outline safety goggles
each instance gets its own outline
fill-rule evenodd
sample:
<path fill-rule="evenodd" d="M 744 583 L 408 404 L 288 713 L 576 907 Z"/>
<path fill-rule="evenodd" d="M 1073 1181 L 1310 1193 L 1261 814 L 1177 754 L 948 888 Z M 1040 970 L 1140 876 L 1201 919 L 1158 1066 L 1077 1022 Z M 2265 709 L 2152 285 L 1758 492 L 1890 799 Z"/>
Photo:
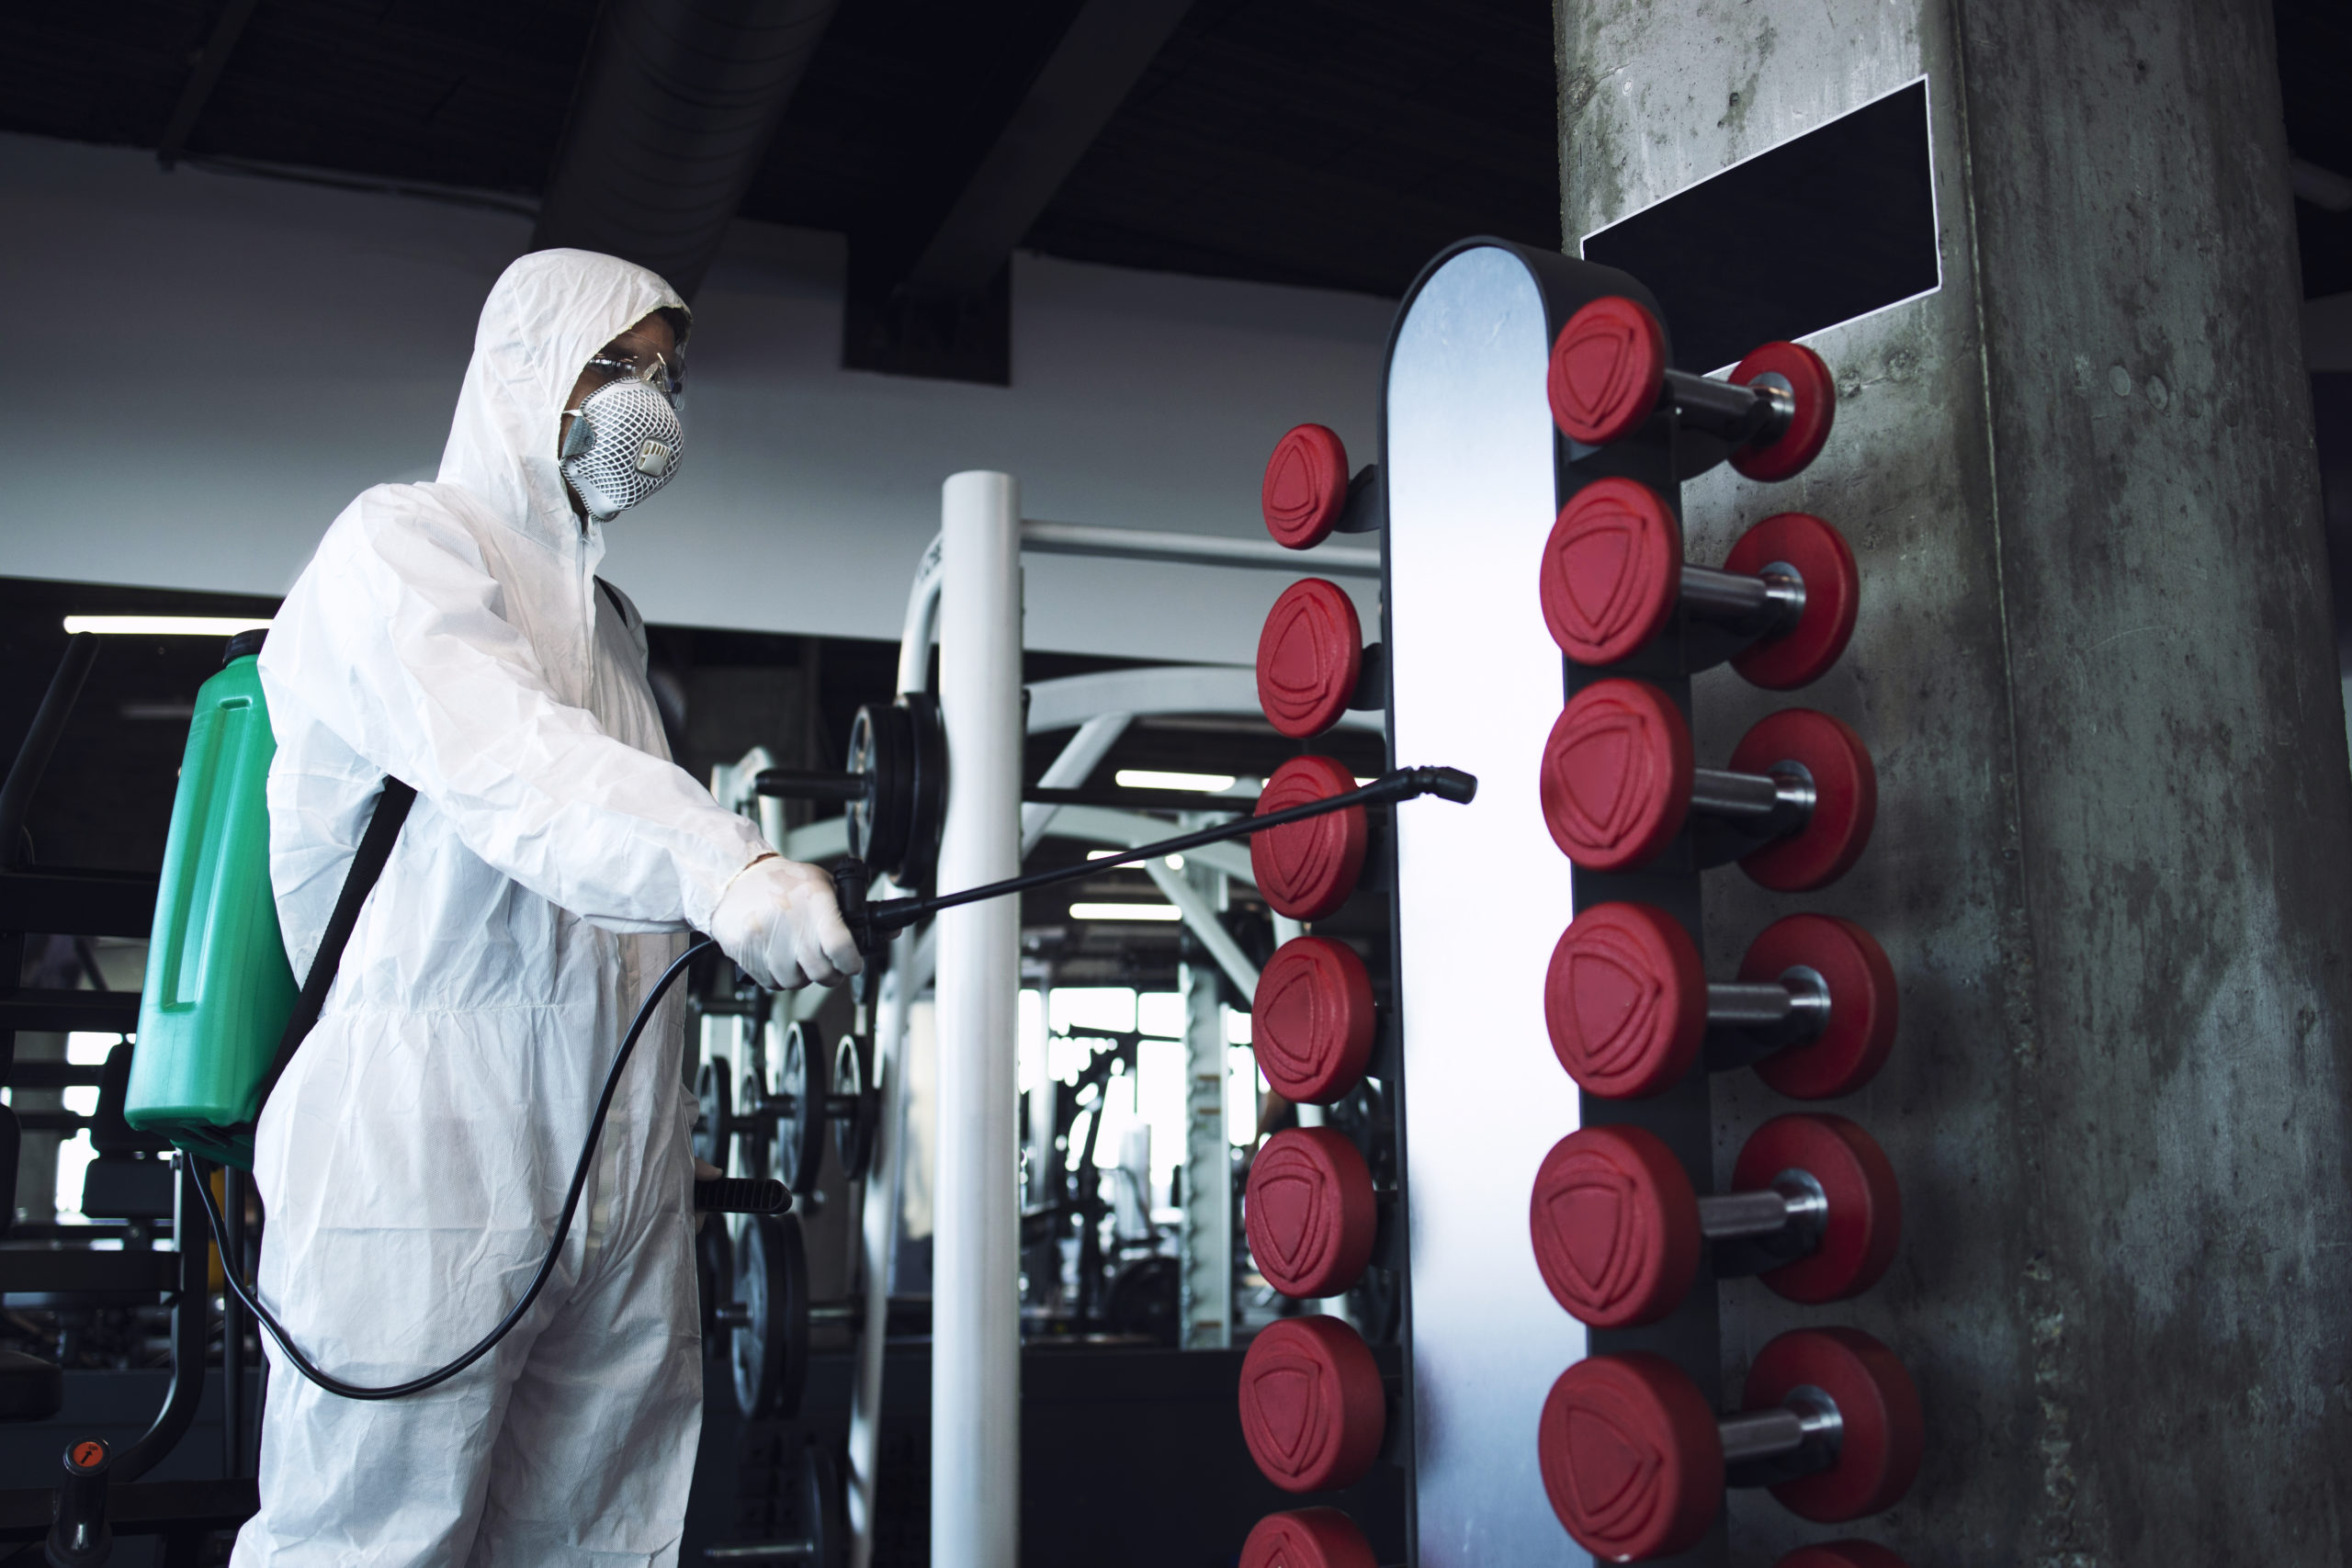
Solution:
<path fill-rule="evenodd" d="M 662 392 L 674 405 L 683 398 L 685 386 L 685 368 L 683 355 L 647 355 L 641 357 L 619 355 L 605 352 L 588 360 L 583 371 L 595 378 L 598 388 L 624 379 L 639 379 Z"/>

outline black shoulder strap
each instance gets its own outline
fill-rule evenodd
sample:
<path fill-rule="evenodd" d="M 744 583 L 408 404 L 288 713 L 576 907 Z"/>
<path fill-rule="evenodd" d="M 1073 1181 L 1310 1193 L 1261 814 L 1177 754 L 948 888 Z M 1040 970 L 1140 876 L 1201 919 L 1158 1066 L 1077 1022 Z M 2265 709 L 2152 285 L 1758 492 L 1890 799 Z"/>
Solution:
<path fill-rule="evenodd" d="M 364 902 L 379 880 L 415 797 L 413 787 L 387 776 L 285 1030 L 255 1104 L 255 1118 L 298 1049 L 317 1021 Z"/>
<path fill-rule="evenodd" d="M 596 587 L 602 591 L 619 616 L 625 628 L 631 625 L 631 617 L 628 605 L 617 589 L 605 580 L 599 577 L 594 579 Z"/>

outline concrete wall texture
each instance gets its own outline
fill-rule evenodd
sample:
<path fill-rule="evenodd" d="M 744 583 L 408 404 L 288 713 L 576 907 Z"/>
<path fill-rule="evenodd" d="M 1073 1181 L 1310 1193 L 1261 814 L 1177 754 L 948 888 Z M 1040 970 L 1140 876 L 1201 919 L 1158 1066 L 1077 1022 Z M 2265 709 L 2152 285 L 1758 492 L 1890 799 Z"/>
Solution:
<path fill-rule="evenodd" d="M 1815 335 L 1842 389 L 1837 433 L 1809 474 L 1769 490 L 1721 471 L 1686 487 L 1690 559 L 1717 561 L 1739 531 L 1773 510 L 1817 511 L 1848 533 L 1866 577 L 1862 622 L 1841 667 L 1795 697 L 1754 691 L 1724 670 L 1698 680 L 1698 760 L 1716 764 L 1757 716 L 1794 701 L 1847 717 L 1873 746 L 1883 794 L 1874 845 L 1843 883 L 1802 898 L 1770 895 L 1728 869 L 1708 879 L 1710 972 L 1726 976 L 1760 926 L 1799 907 L 1860 919 L 1883 939 L 1905 987 L 1897 1054 L 1877 1083 L 1838 1105 L 1884 1143 L 1905 1183 L 1907 1235 L 1894 1272 L 1861 1301 L 1803 1309 L 1747 1280 L 1723 1286 L 1726 1388 L 1766 1338 L 1799 1324 L 1853 1323 L 1889 1341 L 1918 1378 L 1931 1427 L 1925 1472 L 1894 1512 L 1843 1529 L 1805 1524 L 1758 1493 L 1731 1503 L 1735 1562 L 1845 1532 L 1883 1540 L 1917 1565 L 2343 1563 L 2352 1489 L 2352 1252 L 2346 1183 L 2352 795 L 2330 622 L 2269 8 L 2255 0 L 2145 0 L 2080 7 L 2009 0 L 1832 0 L 1802 8 L 1714 0 L 1580 0 L 1559 8 L 1565 231 L 1580 235 L 1924 73 L 1929 80 L 1944 285 L 1938 293 Z M 1794 1107 L 1744 1073 L 1716 1080 L 1719 1175 L 1759 1121 Z"/>

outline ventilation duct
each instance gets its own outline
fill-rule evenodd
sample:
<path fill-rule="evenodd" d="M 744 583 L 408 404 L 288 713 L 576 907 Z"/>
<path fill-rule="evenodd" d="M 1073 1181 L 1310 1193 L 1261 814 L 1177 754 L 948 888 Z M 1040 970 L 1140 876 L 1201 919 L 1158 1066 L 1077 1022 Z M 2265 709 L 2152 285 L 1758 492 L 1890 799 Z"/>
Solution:
<path fill-rule="evenodd" d="M 690 300 L 698 288 L 839 0 L 609 0 L 603 6 L 545 193 L 532 248 L 575 247 L 615 254 L 650 267 Z"/>

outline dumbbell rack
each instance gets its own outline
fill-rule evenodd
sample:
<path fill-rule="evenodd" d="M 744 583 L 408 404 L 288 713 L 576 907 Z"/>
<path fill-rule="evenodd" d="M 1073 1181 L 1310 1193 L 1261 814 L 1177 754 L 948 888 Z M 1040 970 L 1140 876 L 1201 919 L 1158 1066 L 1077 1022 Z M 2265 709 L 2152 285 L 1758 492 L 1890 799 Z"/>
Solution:
<path fill-rule="evenodd" d="M 1280 542 L 1305 548 L 1333 528 L 1384 534 L 1383 637 L 1364 650 L 1345 596 L 1310 581 L 1282 596 L 1260 649 L 1260 690 L 1277 729 L 1303 737 L 1385 685 L 1393 761 L 1441 760 L 1481 780 L 1472 807 L 1398 807 L 1393 830 L 1393 997 L 1380 1021 L 1401 1035 L 1397 1147 L 1408 1264 L 1406 1397 L 1386 1401 L 1363 1343 L 1332 1319 L 1287 1319 L 1261 1337 L 1242 1373 L 1241 1420 L 1262 1471 L 1295 1493 L 1331 1489 L 1363 1473 L 1375 1433 L 1409 1423 L 1411 1560 L 1421 1568 L 1577 1560 L 1591 1538 L 1654 1561 L 1724 1564 L 1724 1465 L 1815 1519 L 1856 1517 L 1899 1496 L 1917 1461 L 1917 1397 L 1891 1351 L 1850 1329 L 1785 1335 L 1757 1359 L 1746 1412 L 1717 1422 L 1722 1357 L 1709 1242 L 1723 1235 L 1792 1300 L 1826 1301 L 1864 1289 L 1883 1270 L 1900 1224 L 1893 1175 L 1865 1133 L 1838 1118 L 1782 1118 L 1751 1141 L 1759 1159 L 1807 1145 L 1832 1174 L 1835 1245 L 1821 1240 L 1819 1184 L 1799 1168 L 1735 1178 L 1751 1192 L 1714 1199 L 1708 1072 L 1734 1063 L 1693 1057 L 1702 1021 L 1765 1053 L 1838 1021 L 1804 1064 L 1817 1098 L 1855 1089 L 1882 1061 L 1893 1027 L 1893 979 L 1868 932 L 1816 915 L 1781 922 L 1756 951 L 1808 939 L 1850 959 L 1824 994 L 1797 964 L 1711 989 L 1697 968 L 1702 868 L 1737 857 L 1766 885 L 1803 891 L 1839 875 L 1866 842 L 1875 788 L 1860 739 L 1826 716 L 1782 712 L 1751 733 L 1728 773 L 1691 774 L 1690 672 L 1729 657 L 1756 683 L 1781 689 L 1812 680 L 1841 652 L 1855 618 L 1852 558 L 1831 527 L 1800 513 L 1768 519 L 1721 571 L 1680 565 L 1679 479 L 1729 457 L 1753 479 L 1788 478 L 1819 451 L 1835 396 L 1818 359 L 1793 344 L 1767 345 L 1724 383 L 1669 370 L 1657 304 L 1631 276 L 1556 254 L 1480 239 L 1441 253 L 1406 297 L 1388 349 L 1378 468 L 1344 489 L 1345 459 L 1327 430 L 1295 430 L 1269 465 L 1266 522 Z M 1686 954 L 1683 1052 L 1623 1099 L 1546 1015 L 1567 987 L 1554 953 L 1574 915 L 1593 937 L 1630 905 L 1657 925 L 1651 950 Z M 1662 1190 L 1684 1234 L 1679 1280 L 1626 1313 L 1563 1287 L 1581 1247 L 1620 1273 Z M 1371 1551 L 1341 1513 L 1317 1507 L 1269 1517 L 1242 1554 L 1243 1568 L 1373 1568 Z M 1284 1134 L 1289 1206 L 1319 1180 L 1332 1248 L 1359 1269 L 1372 1191 L 1363 1178 Z M 1846 1389 L 1845 1448 L 1884 1459 L 1865 1479 L 1819 1474 L 1838 1428 L 1782 1388 L 1792 1371 Z M 1648 383 L 1562 389 L 1555 348 L 1570 321 L 1623 338 L 1580 363 Z M 1566 605 L 1551 570 L 1564 533 L 1574 549 L 1628 552 L 1596 575 L 1609 602 Z M 1336 819 L 1291 860 L 1328 864 L 1363 851 Z M 1821 1254 L 1800 1270 L 1737 1238 L 1776 1229 Z M 1790 1562 L 1884 1563 L 1893 1556 L 1859 1540 L 1806 1549 Z M 1611 427 L 1572 437 L 1562 399 L 1609 404 Z M 1656 993 L 1674 963 L 1670 953 L 1614 970 Z M 1334 1276 L 1296 1244 L 1304 1294 Z M 1684 775 L 1666 813 L 1644 769 Z M 1649 509 L 1646 532 L 1600 514 Z M 1587 1148 L 1564 1136 L 1590 1126 L 1613 1133 Z M 1656 995 L 1623 998 L 1623 1018 L 1639 1016 Z M 1327 1006 L 1353 982 L 1324 975 Z M 1282 876 L 1260 879 L 1282 910 Z"/>
<path fill-rule="evenodd" d="M 1391 735 L 1398 754 L 1445 753 L 1483 780 L 1480 801 L 1447 820 L 1400 812 L 1396 929 L 1409 1151 L 1410 1351 L 1417 1435 L 1414 1534 L 1422 1568 L 1573 1551 L 1545 1498 L 1533 1442 L 1544 1393 L 1565 1367 L 1592 1355 L 1638 1348 L 1667 1355 L 1718 1404 L 1719 1337 L 1714 1292 L 1696 1290 L 1662 1323 L 1632 1331 L 1593 1332 L 1563 1312 L 1544 1285 L 1527 1241 L 1526 1192 L 1551 1145 L 1594 1116 L 1546 1049 L 1541 983 L 1566 912 L 1630 896 L 1700 929 L 1699 878 L 1690 872 L 1600 876 L 1576 871 L 1549 839 L 1539 795 L 1539 762 L 1561 698 L 1589 683 L 1591 672 L 1564 661 L 1538 614 L 1532 581 L 1538 548 L 1559 509 L 1593 474 L 1572 468 L 1548 412 L 1544 382 L 1553 335 L 1574 310 L 1602 295 L 1647 296 L 1632 277 L 1556 255 L 1483 243 L 1439 258 L 1407 300 L 1391 343 L 1382 417 L 1388 528 L 1384 631 L 1391 652 Z M 1703 1074 L 1623 1109 L 1666 1142 L 1703 1192 L 1713 1166 L 1711 1109 Z M 1586 460 L 1679 502 L 1671 444 L 1624 443 Z M 1640 673 L 1688 711 L 1689 680 L 1677 646 L 1664 638 L 1636 655 Z M 1697 1561 L 1723 1562 L 1721 1540 Z"/>

